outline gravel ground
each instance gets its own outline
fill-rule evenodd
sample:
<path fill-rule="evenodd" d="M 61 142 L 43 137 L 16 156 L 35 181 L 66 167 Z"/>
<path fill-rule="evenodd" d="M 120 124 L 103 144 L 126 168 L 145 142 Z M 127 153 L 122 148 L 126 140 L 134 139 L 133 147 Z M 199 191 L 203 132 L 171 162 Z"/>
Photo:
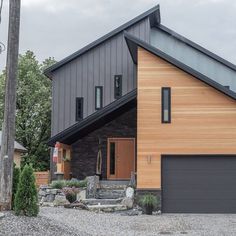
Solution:
<path fill-rule="evenodd" d="M 45 207 L 40 209 L 40 214 L 38 218 L 18 217 L 14 216 L 11 212 L 7 212 L 5 217 L 0 220 L 0 235 L 5 235 L 9 236 L 14 235 L 41 235 L 45 236 L 50 235 L 79 235 L 83 236 L 92 235 L 136 235 L 134 236 L 143 235 L 196 235 L 215 236 L 236 235 L 236 215 L 217 215 L 175 214 L 167 214 L 151 216 L 142 215 L 138 216 L 127 216 L 116 213 L 114 214 L 110 213 L 95 213 L 81 210 L 58 208 L 47 208 Z"/>

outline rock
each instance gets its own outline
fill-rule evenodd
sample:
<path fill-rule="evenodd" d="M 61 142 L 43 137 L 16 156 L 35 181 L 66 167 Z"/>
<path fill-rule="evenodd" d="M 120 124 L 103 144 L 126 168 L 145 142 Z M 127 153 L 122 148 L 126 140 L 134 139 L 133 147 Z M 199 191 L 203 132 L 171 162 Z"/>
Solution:
<path fill-rule="evenodd" d="M 56 195 L 58 193 L 58 189 L 52 189 L 51 188 L 50 193 Z"/>
<path fill-rule="evenodd" d="M 55 195 L 53 194 L 48 194 L 46 197 L 45 201 L 48 202 L 53 202 L 55 199 Z"/>
<path fill-rule="evenodd" d="M 128 209 L 134 208 L 133 207 L 133 202 L 134 202 L 132 198 L 126 197 L 122 200 L 122 205 L 126 206 Z"/>
<path fill-rule="evenodd" d="M 157 215 L 161 215 L 161 210 L 158 210 L 157 213 Z"/>
<path fill-rule="evenodd" d="M 130 187 L 135 187 L 136 185 L 135 174 L 136 173 L 132 171 L 131 174 L 131 178 L 129 184 Z"/>
<path fill-rule="evenodd" d="M 128 210 L 122 213 L 121 215 L 135 216 L 143 214 L 142 213 L 142 211 L 140 211 L 137 209 L 131 209 L 133 210 Z"/>
<path fill-rule="evenodd" d="M 87 182 L 87 198 L 96 198 L 97 186 L 98 188 L 99 180 L 99 176 L 90 176 L 86 178 Z"/>
<path fill-rule="evenodd" d="M 69 204 L 69 202 L 66 198 L 65 195 L 56 195 L 55 198 L 54 202 L 53 200 L 53 205 L 56 206 L 64 206 L 65 204 Z"/>
<path fill-rule="evenodd" d="M 85 200 L 86 198 L 86 190 L 82 190 L 78 193 L 77 194 L 76 199 L 79 200 Z"/>
<path fill-rule="evenodd" d="M 134 189 L 132 187 L 128 187 L 126 190 L 126 197 L 129 198 L 133 199 L 134 197 Z"/>
<path fill-rule="evenodd" d="M 64 205 L 65 208 L 78 208 L 84 210 L 89 210 L 89 209 L 86 204 L 85 204 L 81 202 L 77 202 L 73 203 Z"/>
<path fill-rule="evenodd" d="M 47 193 L 44 191 L 40 189 L 38 193 L 39 196 L 46 196 Z"/>

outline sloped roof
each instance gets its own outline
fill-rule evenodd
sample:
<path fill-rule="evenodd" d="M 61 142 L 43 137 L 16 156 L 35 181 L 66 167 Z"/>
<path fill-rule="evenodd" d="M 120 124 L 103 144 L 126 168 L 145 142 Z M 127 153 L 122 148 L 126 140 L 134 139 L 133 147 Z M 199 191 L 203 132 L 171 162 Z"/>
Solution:
<path fill-rule="evenodd" d="M 155 27 L 160 30 L 168 34 L 182 42 L 195 49 L 208 56 L 213 59 L 230 68 L 235 71 L 236 71 L 236 65 L 235 65 L 232 63 L 217 55 L 203 47 L 194 42 L 179 34 L 172 30 L 161 24 L 155 24 L 154 28 Z"/>
<path fill-rule="evenodd" d="M 140 15 L 135 18 L 124 24 L 107 34 L 98 39 L 86 46 L 67 57 L 56 63 L 45 70 L 44 73 L 46 76 L 50 78 L 53 72 L 54 71 L 71 61 L 85 53 L 89 50 L 97 46 L 103 42 L 114 36 L 119 33 L 142 20 L 147 17 L 149 17 L 151 26 L 152 26 L 156 25 L 160 23 L 160 9 L 159 4 Z"/>
<path fill-rule="evenodd" d="M 16 141 L 14 141 L 14 149 L 21 152 L 27 152 L 27 149 L 21 145 L 21 144 Z M 0 131 L 0 145 L 1 147 L 2 137 L 2 131 Z"/>
<path fill-rule="evenodd" d="M 168 55 L 162 51 L 143 41 L 132 35 L 127 32 L 124 32 L 125 38 L 134 63 L 137 64 L 137 48 L 140 47 L 161 58 L 177 67 L 203 82 L 214 88 L 219 91 L 228 96 L 236 100 L 236 93 L 206 76 L 197 71 L 183 63 Z"/>
<path fill-rule="evenodd" d="M 99 110 L 95 112 L 81 121 L 76 123 L 73 125 L 54 136 L 49 139 L 48 144 L 50 146 L 54 146 L 57 141 L 66 144 L 71 144 L 73 143 L 90 132 L 102 126 L 115 118 L 123 113 L 136 106 L 136 101 L 137 93 L 136 89 L 135 89 L 118 99 Z"/>

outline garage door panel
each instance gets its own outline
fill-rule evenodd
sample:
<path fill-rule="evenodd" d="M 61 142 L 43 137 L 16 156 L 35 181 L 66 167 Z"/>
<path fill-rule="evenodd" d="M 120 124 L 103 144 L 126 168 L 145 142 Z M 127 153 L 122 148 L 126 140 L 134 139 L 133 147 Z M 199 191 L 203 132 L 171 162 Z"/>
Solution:
<path fill-rule="evenodd" d="M 194 200 L 189 200 L 185 199 L 181 201 L 179 201 L 177 205 L 175 200 L 168 200 L 168 205 L 165 206 L 164 212 L 167 213 L 235 213 L 236 209 L 235 200 L 229 200 L 226 202 L 221 201 L 223 200 L 216 200 L 208 201 L 196 199 Z M 190 205 L 195 206 L 193 209 L 189 207 Z M 202 207 L 197 207 L 197 206 L 201 206 Z M 172 210 L 175 209 L 174 211 Z"/>
<path fill-rule="evenodd" d="M 183 156 L 180 155 L 176 156 L 166 156 L 162 157 L 162 212 L 174 212 L 213 213 L 236 213 L 236 156 L 202 156 Z"/>

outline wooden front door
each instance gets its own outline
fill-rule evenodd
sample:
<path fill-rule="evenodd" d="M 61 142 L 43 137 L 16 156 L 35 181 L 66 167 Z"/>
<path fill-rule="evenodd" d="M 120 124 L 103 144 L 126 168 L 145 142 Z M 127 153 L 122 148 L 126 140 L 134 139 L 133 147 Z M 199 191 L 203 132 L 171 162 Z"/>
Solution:
<path fill-rule="evenodd" d="M 135 171 L 135 139 L 133 138 L 109 138 L 108 141 L 107 155 L 108 159 L 107 164 L 107 178 L 110 179 L 130 179 L 132 170 L 133 171 Z"/>

